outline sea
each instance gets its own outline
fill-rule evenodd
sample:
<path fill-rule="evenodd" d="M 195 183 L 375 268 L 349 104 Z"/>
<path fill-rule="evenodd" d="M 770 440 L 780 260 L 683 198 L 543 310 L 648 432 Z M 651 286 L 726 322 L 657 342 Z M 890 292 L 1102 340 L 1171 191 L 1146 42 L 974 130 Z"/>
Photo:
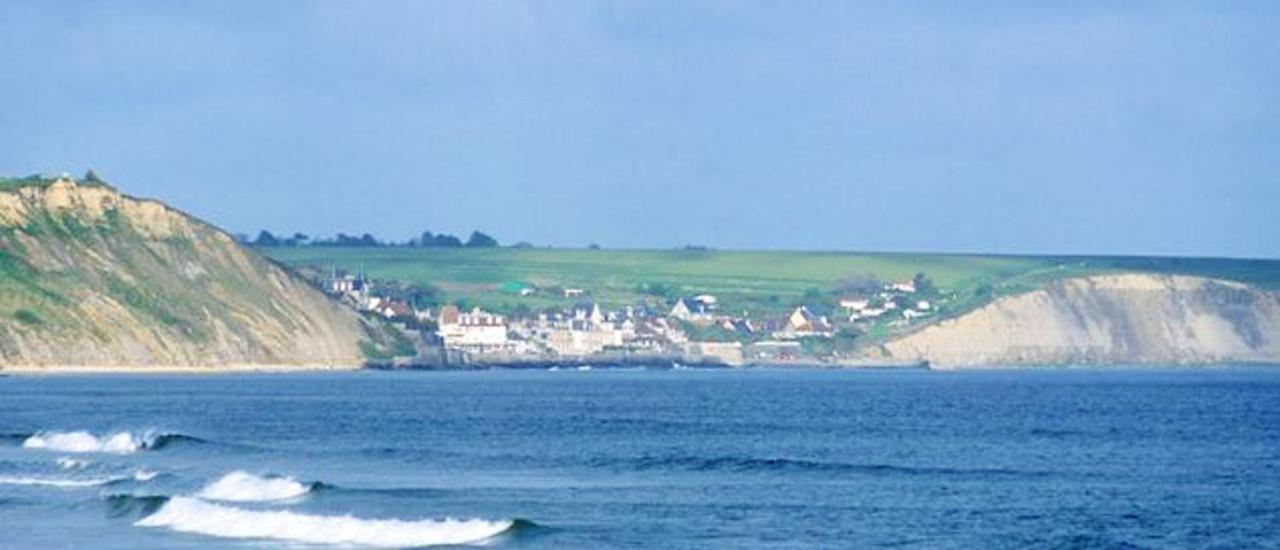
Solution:
<path fill-rule="evenodd" d="M 591 369 L 285 374 L 0 376 L 0 548 L 92 549 L 457 547 L 544 548 L 1280 548 L 1280 368 L 1227 367 L 995 370 Z"/>

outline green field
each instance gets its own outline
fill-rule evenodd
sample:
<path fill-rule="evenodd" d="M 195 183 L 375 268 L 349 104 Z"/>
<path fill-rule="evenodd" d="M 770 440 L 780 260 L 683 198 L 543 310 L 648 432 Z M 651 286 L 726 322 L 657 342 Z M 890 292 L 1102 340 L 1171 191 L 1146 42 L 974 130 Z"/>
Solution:
<path fill-rule="evenodd" d="M 1036 288 L 1048 281 L 1070 276 L 1119 271 L 1139 271 L 1203 275 L 1237 280 L 1280 289 L 1280 261 L 1216 259 L 1115 257 L 1062 257 L 764 251 L 518 249 L 352 248 L 303 247 L 299 248 L 261 248 L 262 252 L 291 267 L 327 274 L 332 266 L 352 272 L 361 269 L 376 279 L 403 281 L 434 290 L 438 300 L 510 312 L 521 305 L 531 308 L 566 306 L 574 302 L 555 291 L 562 288 L 581 288 L 602 305 L 616 307 L 645 301 L 662 302 L 676 296 L 709 293 L 719 297 L 725 311 L 780 312 L 801 303 L 822 302 L 833 305 L 848 280 L 869 276 L 887 282 L 910 278 L 924 272 L 947 297 L 947 312 L 960 313 L 998 296 Z M 524 283 L 542 289 L 529 297 L 511 291 Z"/>

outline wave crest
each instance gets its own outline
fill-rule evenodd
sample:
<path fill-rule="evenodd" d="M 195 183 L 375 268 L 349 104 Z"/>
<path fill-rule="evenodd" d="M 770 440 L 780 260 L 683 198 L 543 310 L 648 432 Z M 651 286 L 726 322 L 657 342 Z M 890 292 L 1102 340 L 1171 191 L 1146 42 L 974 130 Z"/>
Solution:
<path fill-rule="evenodd" d="M 69 457 L 60 457 L 55 461 L 61 468 L 69 470 L 73 469 L 78 470 L 86 468 L 89 464 L 89 462 L 85 460 L 80 460 Z"/>
<path fill-rule="evenodd" d="M 157 450 L 181 442 L 201 442 L 198 438 L 178 434 L 149 431 L 140 435 L 124 431 L 99 436 L 86 431 L 61 432 L 57 431 L 42 431 L 28 436 L 23 440 L 22 447 L 27 448 L 69 453 L 96 453 L 131 454 L 141 450 Z"/>
<path fill-rule="evenodd" d="M 259 502 L 285 500 L 300 497 L 311 491 L 314 485 L 301 483 L 289 477 L 262 477 L 242 471 L 233 471 L 203 488 L 195 496 L 203 499 L 238 502 Z"/>
<path fill-rule="evenodd" d="M 29 476 L 0 476 L 0 485 L 40 486 L 66 488 L 81 488 L 102 486 L 117 481 L 117 478 L 94 478 L 84 479 Z"/>
<path fill-rule="evenodd" d="M 142 447 L 142 441 L 129 432 L 120 432 L 99 437 L 85 431 L 73 432 L 40 432 L 30 436 L 23 443 L 23 448 L 47 450 L 70 453 L 103 453 L 126 454 L 135 452 Z"/>
<path fill-rule="evenodd" d="M 407 547 L 477 543 L 506 532 L 516 524 L 512 521 L 429 519 L 412 521 L 363 519 L 350 516 L 331 516 L 309 515 L 285 511 L 246 510 L 208 502 L 192 497 L 172 497 L 153 514 L 138 521 L 135 525 L 147 527 L 163 527 L 178 531 L 225 538 L 256 539 L 272 539 L 313 544 L 358 545 L 384 547 Z"/>

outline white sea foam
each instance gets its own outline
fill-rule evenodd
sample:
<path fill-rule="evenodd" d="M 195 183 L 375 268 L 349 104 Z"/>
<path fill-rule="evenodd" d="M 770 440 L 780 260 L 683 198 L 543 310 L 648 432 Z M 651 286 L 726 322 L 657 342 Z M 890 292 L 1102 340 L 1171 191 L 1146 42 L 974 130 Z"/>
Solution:
<path fill-rule="evenodd" d="M 22 477 L 0 476 L 0 485 L 44 486 L 66 488 L 74 488 L 93 487 L 103 485 L 116 480 L 111 478 L 74 479 L 45 477 Z"/>
<path fill-rule="evenodd" d="M 411 521 L 388 519 L 363 519 L 350 516 L 326 516 L 301 514 L 288 511 L 249 510 L 221 505 L 189 497 L 173 497 L 153 514 L 137 522 L 139 526 L 168 528 L 177 531 L 226 538 L 251 539 L 271 539 L 312 544 L 355 545 L 386 547 L 410 547 L 478 543 L 502 533 L 512 527 L 513 521 L 430 519 Z"/>
<path fill-rule="evenodd" d="M 158 476 L 158 472 L 143 468 L 133 471 L 132 477 L 135 481 L 142 482 L 146 482 L 151 480 Z"/>
<path fill-rule="evenodd" d="M 88 466 L 89 461 L 76 459 L 69 457 L 59 457 L 56 461 L 58 465 L 64 469 L 83 469 Z"/>
<path fill-rule="evenodd" d="M 145 446 L 145 439 L 128 432 L 120 432 L 99 437 L 85 431 L 76 431 L 72 432 L 41 432 L 28 437 L 23 443 L 24 448 L 46 450 L 71 453 L 104 453 L 127 454 L 135 452 Z"/>
<path fill-rule="evenodd" d="M 255 502 L 285 500 L 304 496 L 312 487 L 288 477 L 262 477 L 242 471 L 233 471 L 205 487 L 195 495 L 203 499 L 242 502 Z"/>

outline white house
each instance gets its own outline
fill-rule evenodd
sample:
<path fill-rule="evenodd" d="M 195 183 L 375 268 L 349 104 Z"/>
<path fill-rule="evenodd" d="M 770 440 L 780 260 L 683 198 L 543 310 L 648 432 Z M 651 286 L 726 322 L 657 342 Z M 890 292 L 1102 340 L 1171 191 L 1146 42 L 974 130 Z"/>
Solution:
<path fill-rule="evenodd" d="M 913 294 L 917 292 L 916 286 L 914 280 L 908 280 L 891 284 L 891 288 L 896 291 L 904 293 Z"/>
<path fill-rule="evenodd" d="M 869 306 L 869 300 L 862 298 L 842 298 L 839 302 L 840 307 L 852 311 L 857 311 L 865 309 Z"/>
<path fill-rule="evenodd" d="M 592 323 L 585 320 L 573 320 L 562 326 L 558 326 L 547 334 L 546 341 L 548 347 L 558 354 L 564 356 L 580 356 L 598 353 L 609 347 L 619 347 L 624 344 L 623 331 L 615 329 L 612 323 Z"/>
<path fill-rule="evenodd" d="M 850 316 L 850 320 L 851 322 L 863 319 L 874 319 L 883 315 L 887 310 L 883 308 L 865 308 Z"/>
<path fill-rule="evenodd" d="M 448 347 L 473 351 L 498 351 L 506 345 L 508 328 L 504 317 L 485 312 L 477 307 L 468 313 L 461 313 L 455 305 L 442 307 L 438 319 L 438 333 Z"/>

